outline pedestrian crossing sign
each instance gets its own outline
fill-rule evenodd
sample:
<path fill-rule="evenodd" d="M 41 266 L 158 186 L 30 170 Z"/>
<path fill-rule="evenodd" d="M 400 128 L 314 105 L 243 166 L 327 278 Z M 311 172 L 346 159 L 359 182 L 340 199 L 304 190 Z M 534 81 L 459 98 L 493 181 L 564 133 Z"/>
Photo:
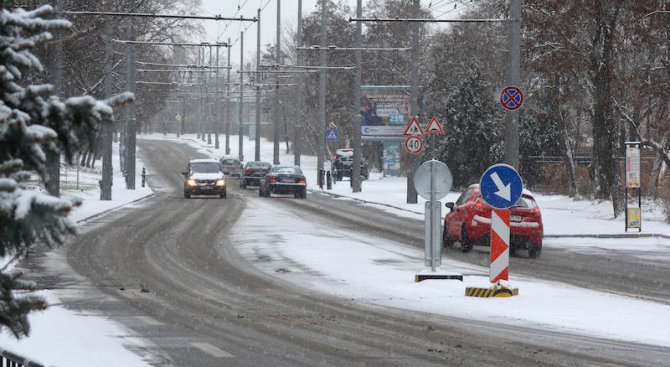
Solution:
<path fill-rule="evenodd" d="M 326 141 L 329 142 L 337 142 L 339 138 L 338 131 L 337 129 L 326 129 Z"/>

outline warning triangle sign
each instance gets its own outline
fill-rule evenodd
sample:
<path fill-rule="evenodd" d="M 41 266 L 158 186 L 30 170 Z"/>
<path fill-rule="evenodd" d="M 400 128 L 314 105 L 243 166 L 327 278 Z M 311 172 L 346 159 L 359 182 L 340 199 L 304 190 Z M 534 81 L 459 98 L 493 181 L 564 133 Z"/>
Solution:
<path fill-rule="evenodd" d="M 425 133 L 428 134 L 442 134 L 444 133 L 444 129 L 435 116 L 433 116 L 429 124 L 426 129 Z"/>
<path fill-rule="evenodd" d="M 411 121 L 404 131 L 403 136 L 419 137 L 424 135 L 423 131 L 419 123 L 417 118 L 413 117 Z"/>
<path fill-rule="evenodd" d="M 327 138 L 328 139 L 333 139 L 337 140 L 338 137 L 335 131 L 336 130 L 330 130 L 328 135 Z"/>

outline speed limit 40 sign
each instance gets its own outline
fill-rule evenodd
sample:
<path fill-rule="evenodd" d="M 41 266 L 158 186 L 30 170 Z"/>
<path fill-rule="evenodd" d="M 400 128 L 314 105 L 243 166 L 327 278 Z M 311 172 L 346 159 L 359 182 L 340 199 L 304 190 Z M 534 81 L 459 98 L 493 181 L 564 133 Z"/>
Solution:
<path fill-rule="evenodd" d="M 417 154 L 423 150 L 424 146 L 423 142 L 419 137 L 411 136 L 406 139 L 404 144 L 404 148 L 408 153 L 413 154 Z"/>

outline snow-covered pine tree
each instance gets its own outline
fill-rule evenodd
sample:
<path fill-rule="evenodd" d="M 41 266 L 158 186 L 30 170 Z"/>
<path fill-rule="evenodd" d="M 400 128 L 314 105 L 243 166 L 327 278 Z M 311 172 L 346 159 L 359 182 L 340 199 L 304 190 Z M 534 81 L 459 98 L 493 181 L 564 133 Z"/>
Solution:
<path fill-rule="evenodd" d="M 486 86 L 480 74 L 475 71 L 470 74 L 454 91 L 448 98 L 445 112 L 445 106 L 433 106 L 430 115 L 435 115 L 443 124 L 445 131 L 444 135 L 429 138 L 424 158 L 428 159 L 435 158 L 445 163 L 452 171 L 454 187 L 463 187 L 474 183 L 478 183 L 482 173 L 492 164 L 501 162 L 503 155 L 503 127 L 502 114 L 496 114 L 496 107 L 490 88 Z"/>
<path fill-rule="evenodd" d="M 44 181 L 48 180 L 45 165 L 47 151 L 61 153 L 70 161 L 77 150 L 93 141 L 101 123 L 111 123 L 113 119 L 113 107 L 130 101 L 134 98 L 132 94 L 124 93 L 105 101 L 99 101 L 89 96 L 74 97 L 63 101 L 53 95 L 53 87 L 49 85 L 26 85 L 30 74 L 43 72 L 43 66 L 31 51 L 53 39 L 50 31 L 69 28 L 71 24 L 65 20 L 53 18 L 53 9 L 49 6 L 43 6 L 33 11 L 0 9 L 0 257 L 19 257 L 26 253 L 28 247 L 39 241 L 51 246 L 63 243 L 67 235 L 77 233 L 76 224 L 66 217 L 71 209 L 80 203 L 77 199 L 52 197 L 44 192 L 26 189 L 26 182 L 33 174 L 41 177 Z M 47 306 L 43 299 L 25 292 L 34 289 L 35 285 L 20 279 L 20 274 L 7 272 L 4 267 L 0 272 L 0 328 L 6 327 L 17 337 L 26 336 L 31 332 L 27 316 L 30 312 L 43 309 Z"/>

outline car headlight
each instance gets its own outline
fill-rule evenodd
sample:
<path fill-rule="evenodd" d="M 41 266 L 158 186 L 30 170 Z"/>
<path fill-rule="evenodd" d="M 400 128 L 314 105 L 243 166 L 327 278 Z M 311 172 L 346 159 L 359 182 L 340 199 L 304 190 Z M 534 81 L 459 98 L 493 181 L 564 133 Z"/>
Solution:
<path fill-rule="evenodd" d="M 216 186 L 225 186 L 225 180 L 221 179 L 220 179 L 216 181 Z"/>
<path fill-rule="evenodd" d="M 196 180 L 192 179 L 190 179 L 187 181 L 187 185 L 190 186 L 196 186 L 197 184 Z"/>

